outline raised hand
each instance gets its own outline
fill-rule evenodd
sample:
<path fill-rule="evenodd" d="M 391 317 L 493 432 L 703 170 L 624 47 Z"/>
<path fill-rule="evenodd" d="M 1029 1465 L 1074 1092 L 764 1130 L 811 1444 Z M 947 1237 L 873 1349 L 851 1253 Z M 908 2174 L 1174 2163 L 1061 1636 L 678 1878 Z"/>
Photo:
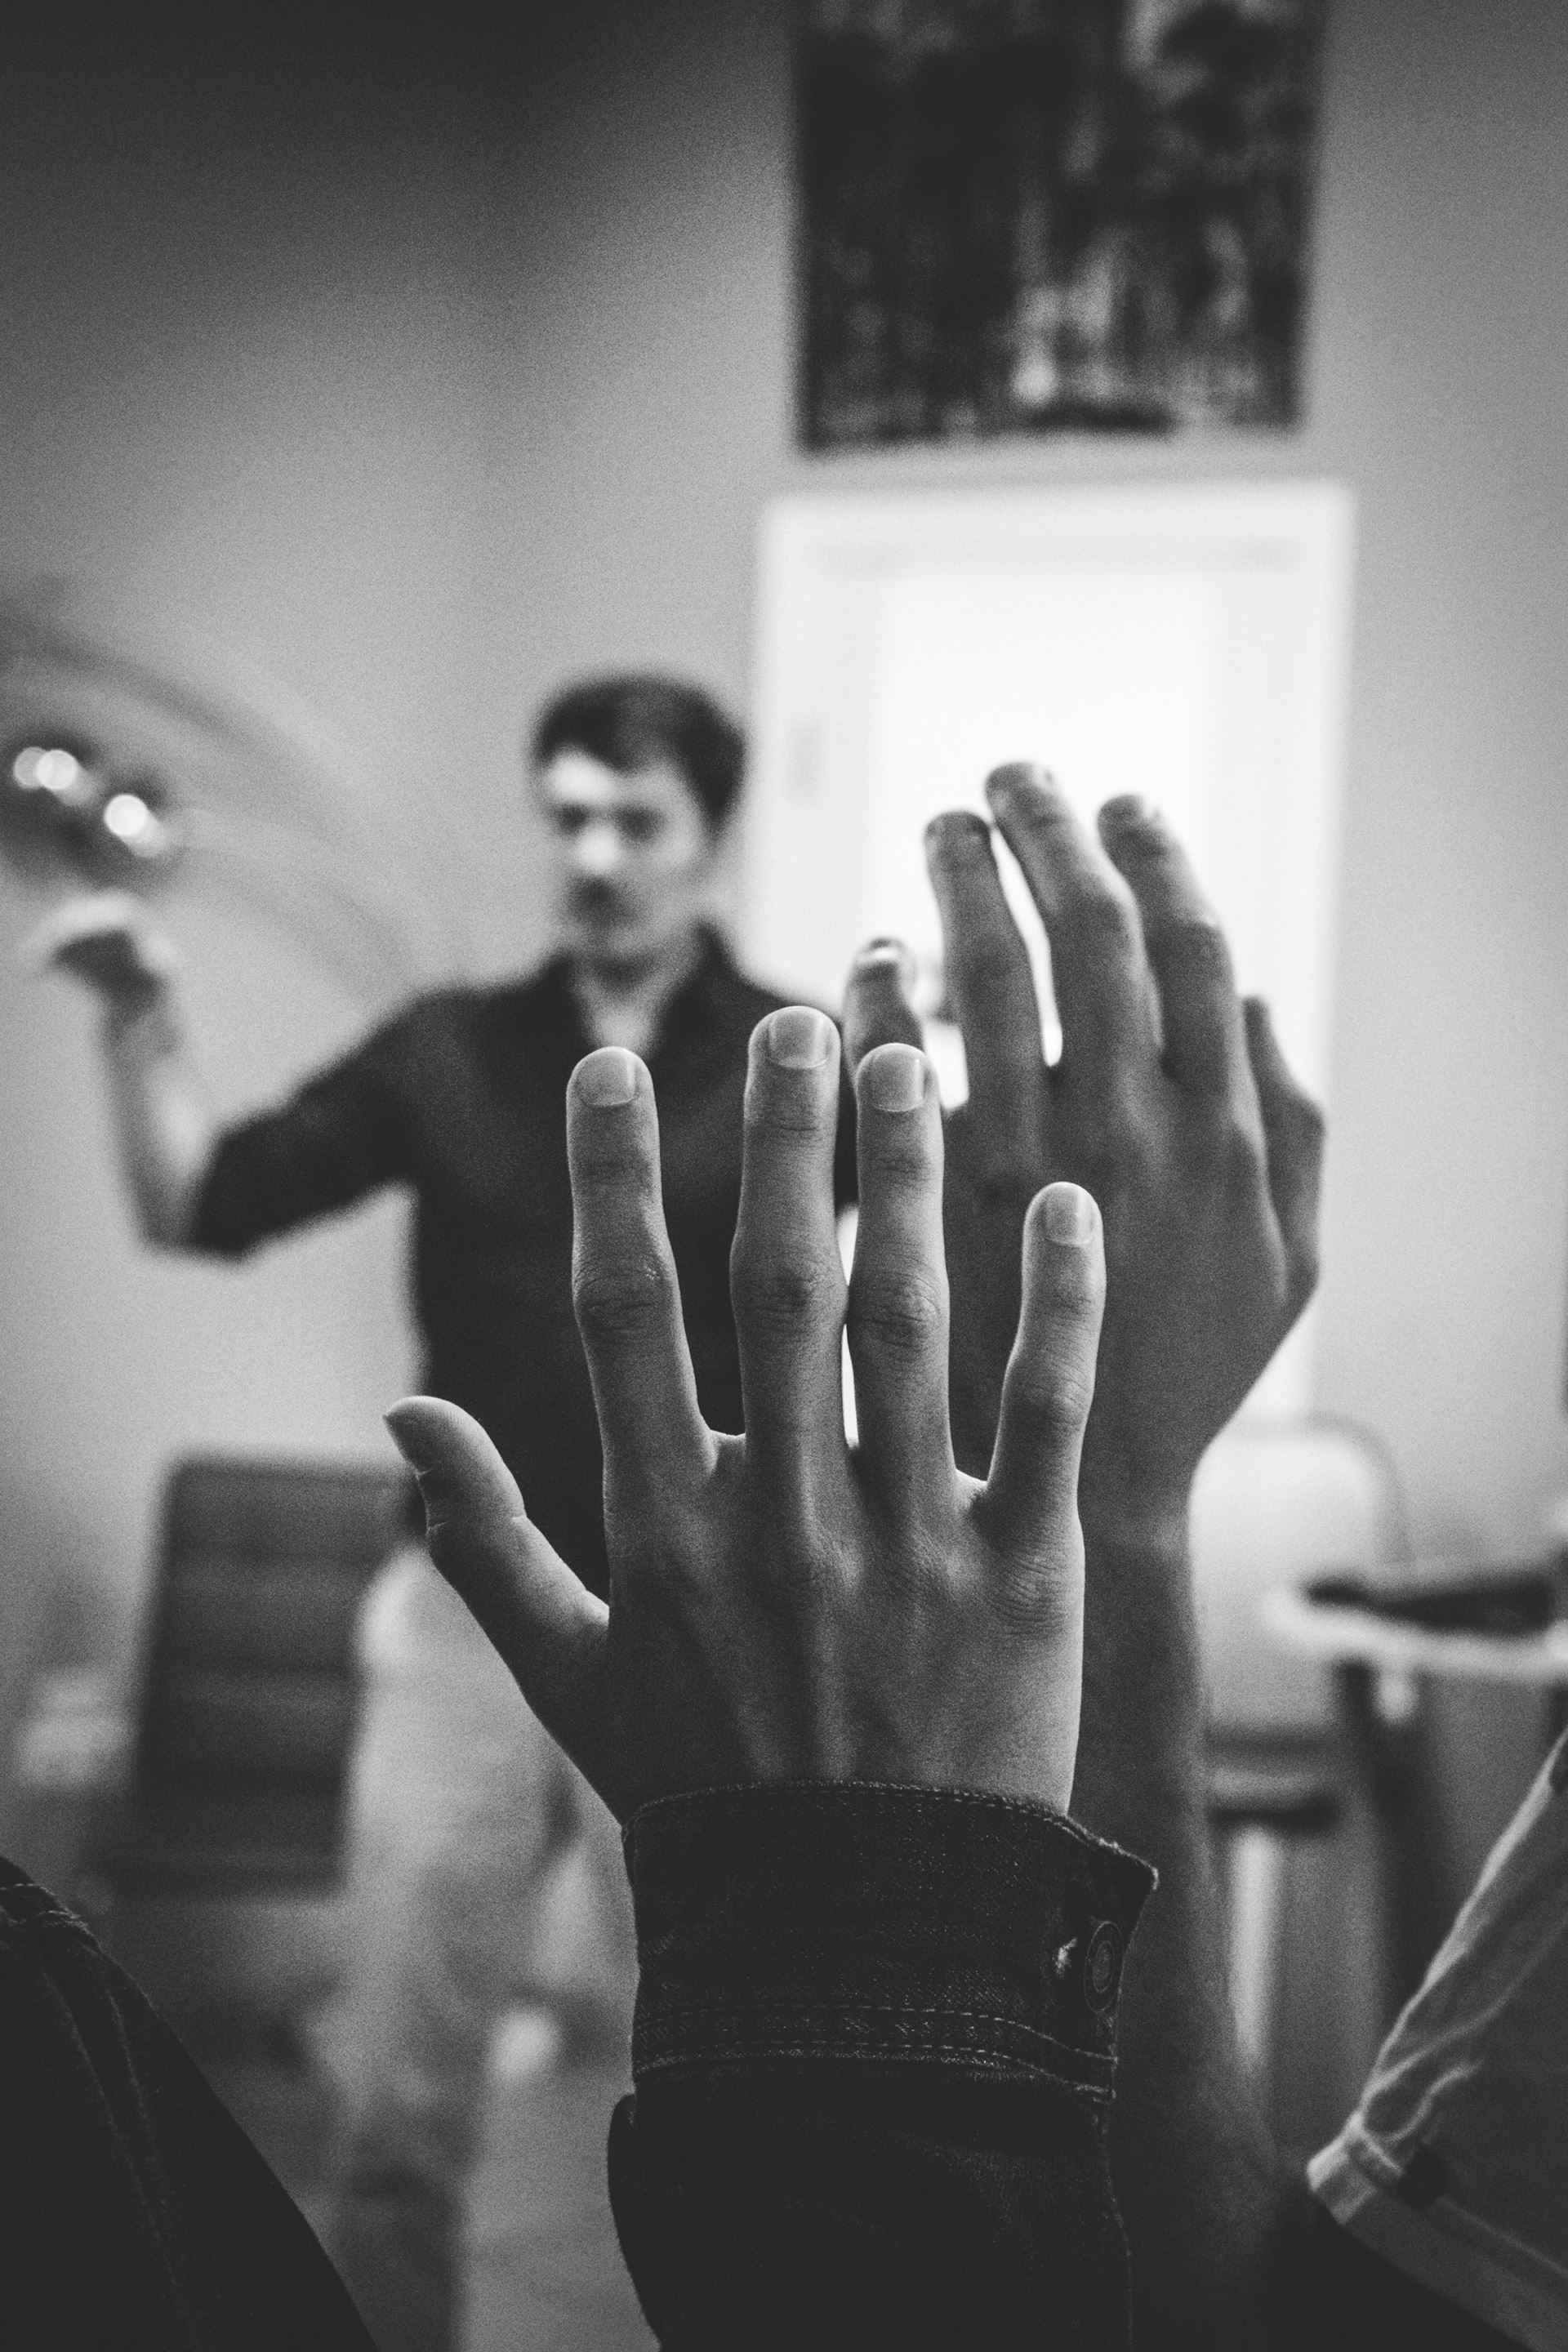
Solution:
<path fill-rule="evenodd" d="M 1058 1063 L 1047 1066 L 1026 951 L 1005 898 L 985 824 L 963 813 L 938 818 L 927 833 L 928 859 L 942 922 L 948 983 L 969 1061 L 970 1099 L 949 1122 L 946 1233 L 952 1296 L 953 1417 L 959 1460 L 972 1466 L 987 1456 L 1016 1308 L 1017 1239 L 1026 1202 L 1042 1183 L 1067 1177 L 1091 1190 L 1104 1211 L 1109 1291 L 1096 1397 L 1085 1454 L 1082 1509 L 1131 1533 L 1180 1521 L 1197 1460 L 1266 1365 L 1313 1289 L 1322 1122 L 1285 1067 L 1262 1003 L 1238 1000 L 1225 939 L 1180 845 L 1155 813 L 1129 798 L 1100 811 L 1101 856 L 1043 772 L 1012 766 L 992 775 L 986 792 L 999 828 L 1023 870 L 1047 934 L 1064 1045 Z M 852 1055 L 886 1037 L 912 1034 L 893 950 L 880 942 L 860 958 L 851 976 L 845 1024 Z"/>
<path fill-rule="evenodd" d="M 69 901 L 34 929 L 21 950 L 24 963 L 31 970 L 60 969 L 85 982 L 115 1009 L 131 1011 L 153 1001 L 162 992 L 178 967 L 177 952 L 164 933 L 158 929 L 136 899 L 122 892 L 100 892 Z"/>
<path fill-rule="evenodd" d="M 952 998 L 967 1053 L 971 1095 L 949 1125 L 945 1232 L 952 1297 L 952 1399 L 958 1460 L 985 1459 L 1016 1305 L 1017 1234 L 1034 1190 L 1061 1177 L 1089 1187 L 1104 1211 L 1106 1318 L 1079 1490 L 1088 1557 L 1082 1736 L 1071 1808 L 1087 1825 L 1155 1861 L 1162 1885 L 1128 1968 L 1121 2014 L 1121 2087 L 1110 2133 L 1113 2178 L 1130 2234 L 1137 2347 L 1253 2346 L 1276 2339 L 1289 2298 L 1273 2271 L 1285 2188 L 1237 2050 L 1207 1824 L 1203 1692 L 1186 1543 L 1189 1491 L 1197 1463 L 1296 1319 L 1314 1284 L 1322 1123 L 1285 1067 L 1262 1004 L 1238 1001 L 1225 940 L 1179 845 L 1156 814 L 1130 799 L 1100 811 L 1102 857 L 1044 774 L 1016 766 L 993 774 L 986 791 L 998 826 L 1023 869 L 1047 936 L 1064 1045 L 1058 1063 L 1047 1066 L 1026 951 L 1004 897 L 985 824 L 964 814 L 938 818 L 926 837 Z M 851 1055 L 912 1031 L 893 950 L 879 942 L 857 963 L 845 1010 Z"/>
<path fill-rule="evenodd" d="M 738 1781 L 828 1779 L 963 1786 L 1067 1804 L 1078 1734 L 1083 1557 L 1074 1490 L 1092 1384 L 1104 1279 L 1099 1214 L 1087 1192 L 1061 1183 L 1019 1212 L 1020 1312 L 999 1389 L 999 1433 L 984 1485 L 955 1471 L 949 1433 L 947 1296 L 942 1242 L 942 1130 L 933 1075 L 918 1049 L 897 1042 L 865 1055 L 858 1076 L 861 1222 L 847 1295 L 837 1253 L 831 1188 L 839 1045 L 830 1022 L 796 1007 L 770 1015 L 752 1036 L 746 1097 L 744 1175 L 731 1273 L 745 1398 L 745 1436 L 715 1435 L 700 1418 L 660 1200 L 657 1114 L 647 1069 L 628 1052 L 605 1048 L 580 1063 L 568 1089 L 568 1143 L 575 1213 L 574 1293 L 603 1434 L 611 1599 L 595 1601 L 528 1522 L 523 1499 L 480 1428 L 450 1403 L 416 1398 L 394 1408 L 388 1425 L 420 1478 L 435 1561 L 472 1608 L 543 1721 L 623 1819 L 652 1797 Z M 847 1448 L 840 1403 L 840 1341 L 847 1317 L 862 1440 Z"/>

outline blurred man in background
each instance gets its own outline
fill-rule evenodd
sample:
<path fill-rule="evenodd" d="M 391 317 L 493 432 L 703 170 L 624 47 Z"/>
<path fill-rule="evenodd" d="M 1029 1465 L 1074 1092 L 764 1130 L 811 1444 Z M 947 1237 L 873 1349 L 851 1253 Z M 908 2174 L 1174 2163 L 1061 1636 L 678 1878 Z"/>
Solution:
<path fill-rule="evenodd" d="M 142 1234 L 155 1246 L 233 1256 L 395 1184 L 414 1193 L 413 1285 L 426 1391 L 464 1406 L 494 1437 L 540 1528 L 594 1591 L 606 1581 L 600 1438 L 573 1307 L 573 1220 L 563 1107 L 570 1071 L 594 1047 L 620 1045 L 647 1059 L 658 1091 L 664 1201 L 701 1412 L 715 1430 L 742 1427 L 740 1371 L 729 1297 L 729 1258 L 740 1197 L 742 1093 L 751 1031 L 781 1001 L 742 979 L 707 918 L 720 841 L 742 779 L 743 742 L 735 724 L 698 688 L 658 676 L 616 676 L 569 688 L 542 711 L 530 741 L 529 777 L 552 845 L 557 953 L 539 972 L 494 986 L 447 988 L 418 999 L 279 1107 L 224 1129 L 214 1121 L 186 1048 L 171 947 L 126 900 L 83 902 L 55 922 L 52 957 L 100 995 L 106 1072 L 124 1170 Z M 586 1857 L 595 1891 L 596 1991 L 624 2026 L 634 1969 L 624 1872 L 612 1818 L 542 1730 L 468 1613 L 412 1541 L 378 1582 L 363 1629 L 367 1696 L 352 1782 L 348 2113 L 327 2242 L 384 2352 L 437 2352 L 455 2340 L 464 2189 L 477 2142 L 490 2032 L 512 1990 L 545 1874 L 569 1848 Z M 854 1122 L 844 1119 L 835 1181 L 841 1202 L 853 1192 Z"/>

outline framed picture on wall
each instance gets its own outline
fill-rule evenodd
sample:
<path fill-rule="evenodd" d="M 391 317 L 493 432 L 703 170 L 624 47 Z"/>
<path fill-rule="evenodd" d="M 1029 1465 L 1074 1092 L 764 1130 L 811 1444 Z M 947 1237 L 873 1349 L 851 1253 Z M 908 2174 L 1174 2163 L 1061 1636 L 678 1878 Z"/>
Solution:
<path fill-rule="evenodd" d="M 1288 426 L 1298 418 L 1324 0 L 802 0 L 797 90 L 801 226 L 801 435 L 807 447 L 827 449 L 1067 429 L 1159 431 L 1183 425 Z"/>

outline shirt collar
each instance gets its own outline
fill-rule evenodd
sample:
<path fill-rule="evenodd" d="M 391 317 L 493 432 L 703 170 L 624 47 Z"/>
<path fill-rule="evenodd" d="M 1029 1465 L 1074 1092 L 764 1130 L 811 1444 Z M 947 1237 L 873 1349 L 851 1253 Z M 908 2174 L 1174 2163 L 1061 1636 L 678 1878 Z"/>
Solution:
<path fill-rule="evenodd" d="M 705 922 L 698 926 L 698 954 L 691 967 L 664 1009 L 646 1059 L 653 1068 L 690 1049 L 711 1029 L 739 976 L 730 947 L 715 926 Z M 541 995 L 556 1005 L 563 1029 L 573 1044 L 574 1061 L 593 1049 L 572 984 L 570 957 L 561 952 L 542 969 L 535 984 Z"/>

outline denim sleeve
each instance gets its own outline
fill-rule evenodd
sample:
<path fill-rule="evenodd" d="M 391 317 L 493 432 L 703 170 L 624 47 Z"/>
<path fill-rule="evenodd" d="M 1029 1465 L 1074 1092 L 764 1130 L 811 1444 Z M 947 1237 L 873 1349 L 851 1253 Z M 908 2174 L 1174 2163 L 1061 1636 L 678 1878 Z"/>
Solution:
<path fill-rule="evenodd" d="M 633 2046 L 634 2092 L 612 2121 L 609 2185 L 623 2250 L 650 2324 L 666 2347 L 840 2346 L 1123 2347 L 1129 2340 L 1127 2255 L 1104 2147 L 1122 1956 L 1154 1876 L 1145 1864 L 1040 1807 L 963 1791 L 817 1783 L 723 1790 L 663 1801 L 641 1810 L 626 1832 L 641 1967 Z"/>

